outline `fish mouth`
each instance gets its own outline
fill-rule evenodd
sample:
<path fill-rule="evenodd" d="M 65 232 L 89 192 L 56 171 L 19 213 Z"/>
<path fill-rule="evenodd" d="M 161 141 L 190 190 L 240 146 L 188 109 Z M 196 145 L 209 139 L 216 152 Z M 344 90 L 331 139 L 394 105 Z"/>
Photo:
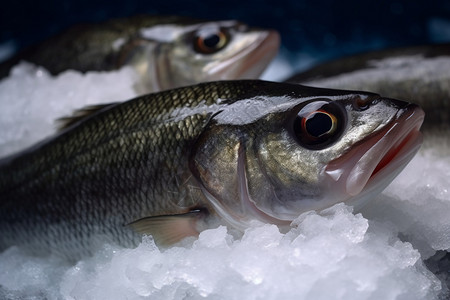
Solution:
<path fill-rule="evenodd" d="M 239 79 L 252 79 L 257 78 L 260 76 L 277 53 L 280 45 L 280 38 L 279 33 L 273 30 L 260 32 L 258 39 L 251 45 L 236 53 L 233 57 L 222 62 L 209 70 L 210 77 L 214 77 L 214 80 Z"/>
<path fill-rule="evenodd" d="M 422 143 L 422 135 L 419 130 L 424 118 L 424 112 L 420 107 L 414 104 L 409 104 L 399 112 L 400 116 L 396 118 L 384 129 L 372 134 L 366 138 L 341 157 L 329 163 L 325 169 L 325 173 L 334 179 L 340 185 L 347 197 L 352 199 L 350 204 L 358 204 L 357 200 L 368 200 L 370 196 L 382 191 L 405 167 L 418 151 Z"/>
<path fill-rule="evenodd" d="M 265 37 L 263 37 L 260 43 L 255 43 L 255 45 L 247 51 L 249 53 L 244 53 L 245 57 L 242 57 L 242 62 L 236 72 L 236 79 L 249 79 L 258 78 L 263 72 L 278 52 L 280 44 L 280 38 L 279 33 L 273 30 L 270 30 Z"/>

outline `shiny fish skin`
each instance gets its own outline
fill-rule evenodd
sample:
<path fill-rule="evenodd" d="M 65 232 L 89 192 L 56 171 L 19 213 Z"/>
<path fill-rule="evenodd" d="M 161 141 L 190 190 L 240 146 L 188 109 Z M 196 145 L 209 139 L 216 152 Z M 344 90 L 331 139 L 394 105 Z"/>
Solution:
<path fill-rule="evenodd" d="M 26 50 L 0 65 L 0 79 L 7 76 L 13 66 L 23 60 L 42 66 L 55 76 L 69 69 L 82 72 L 95 71 L 109 71 L 118 69 L 124 66 L 131 66 L 140 77 L 142 82 L 137 83 L 136 90 L 140 93 L 153 92 L 208 81 L 232 79 L 257 78 L 277 53 L 279 45 L 279 35 L 275 31 L 251 28 L 237 21 L 208 21 L 176 16 L 157 16 L 141 15 L 128 18 L 110 20 L 100 24 L 82 24 L 74 26 L 62 33 Z M 220 49 L 205 52 L 196 48 L 198 36 L 207 37 L 218 33 L 225 41 Z"/>
<path fill-rule="evenodd" d="M 193 227 L 179 237 L 187 236 L 209 227 L 217 220 L 242 231 L 254 219 L 284 226 L 301 213 L 313 209 L 322 209 L 341 201 L 360 199 L 365 201 L 386 186 L 412 157 L 420 144 L 417 132 L 424 115 L 418 107 L 404 102 L 381 98 L 376 94 L 312 88 L 303 86 L 259 81 L 225 81 L 207 83 L 139 97 L 123 103 L 107 106 L 67 128 L 64 132 L 29 149 L 0 161 L 0 250 L 16 244 L 35 254 L 54 253 L 72 260 L 91 253 L 104 240 L 127 246 L 137 245 L 142 232 L 156 234 L 151 227 L 135 225 L 142 223 L 163 226 L 166 221 Z M 336 112 L 341 125 L 322 146 L 311 147 L 301 144 L 293 134 L 297 114 L 317 103 Z M 364 154 L 376 140 L 390 144 L 411 145 L 402 161 L 391 159 L 396 167 L 379 170 L 377 160 L 368 167 L 370 178 L 354 180 L 347 158 L 343 163 L 338 159 L 349 153 L 356 158 L 362 145 Z M 352 187 L 351 195 L 345 190 L 346 176 L 352 177 L 351 182 L 363 182 L 358 192 Z M 342 166 L 341 176 L 329 176 L 326 172 L 336 172 Z M 363 156 L 360 160 L 363 165 L 368 165 Z M 384 154 L 377 159 L 385 162 Z M 403 142 L 405 136 L 412 138 Z"/>
<path fill-rule="evenodd" d="M 118 106 L 106 113 L 81 124 L 52 140 L 24 154 L 1 169 L 0 192 L 2 201 L 0 228 L 1 236 L 0 249 L 13 243 L 27 243 L 36 244 L 35 251 L 44 253 L 49 248 L 56 248 L 63 253 L 82 253 L 91 236 L 101 233 L 113 237 L 113 241 L 126 245 L 134 245 L 140 237 L 124 226 L 134 220 L 150 215 L 160 215 L 174 211 L 183 211 L 182 207 L 193 207 L 198 200 L 192 198 L 190 187 L 186 182 L 189 178 L 186 154 L 212 114 L 197 114 L 175 121 L 169 116 L 171 112 L 191 101 L 194 107 L 210 95 L 214 97 L 227 97 L 227 91 L 222 95 L 212 87 L 205 86 L 205 89 L 189 89 L 142 97 Z M 179 188 L 179 183 L 186 183 L 183 187 Z M 80 245 L 79 236 L 84 242 Z M 154 201 L 159 198 L 166 201 Z"/>

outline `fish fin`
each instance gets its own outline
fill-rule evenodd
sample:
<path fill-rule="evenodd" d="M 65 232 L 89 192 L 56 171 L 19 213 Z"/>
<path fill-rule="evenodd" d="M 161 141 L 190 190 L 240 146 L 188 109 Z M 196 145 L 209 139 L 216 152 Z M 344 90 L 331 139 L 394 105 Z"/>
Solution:
<path fill-rule="evenodd" d="M 72 115 L 64 117 L 59 118 L 56 120 L 57 124 L 57 127 L 58 131 L 61 131 L 83 120 L 108 107 L 116 105 L 118 103 L 110 103 L 106 104 L 91 105 L 75 110 Z"/>
<path fill-rule="evenodd" d="M 198 236 L 199 233 L 197 229 L 197 221 L 205 215 L 205 211 L 200 209 L 199 210 L 195 210 L 182 214 L 146 217 L 132 222 L 127 225 L 140 234 L 152 235 L 157 243 L 163 245 L 170 245 L 175 243 L 188 236 Z"/>

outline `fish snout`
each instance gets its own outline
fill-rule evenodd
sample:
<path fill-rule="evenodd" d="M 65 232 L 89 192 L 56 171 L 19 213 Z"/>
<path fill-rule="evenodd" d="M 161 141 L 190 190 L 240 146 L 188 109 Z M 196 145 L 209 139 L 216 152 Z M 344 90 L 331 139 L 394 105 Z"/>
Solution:
<path fill-rule="evenodd" d="M 359 142 L 341 157 L 329 163 L 325 170 L 329 177 L 334 179 L 340 188 L 349 199 L 349 204 L 354 204 L 358 201 L 357 206 L 361 206 L 361 204 L 383 190 L 400 172 L 418 151 L 422 142 L 422 136 L 419 130 L 423 122 L 425 116 L 424 112 L 418 105 L 398 100 L 394 100 L 386 98 L 379 98 L 379 100 L 397 109 L 397 112 L 392 120 L 383 128 L 376 131 Z"/>

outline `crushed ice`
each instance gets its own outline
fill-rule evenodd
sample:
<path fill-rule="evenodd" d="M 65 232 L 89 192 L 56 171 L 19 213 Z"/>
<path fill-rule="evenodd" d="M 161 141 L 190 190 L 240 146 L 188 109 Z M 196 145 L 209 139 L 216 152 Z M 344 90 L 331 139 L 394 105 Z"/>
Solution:
<path fill-rule="evenodd" d="M 240 239 L 232 236 L 224 226 L 202 232 L 197 240 L 189 239 L 182 245 L 166 249 L 158 248 L 150 237 L 145 237 L 137 249 L 126 249 L 112 245 L 106 245 L 92 257 L 84 259 L 72 267 L 54 257 L 44 258 L 29 257 L 14 246 L 0 254 L 0 298 L 15 299 L 227 299 L 435 299 L 447 289 L 424 265 L 423 260 L 433 255 L 436 250 L 448 250 L 450 246 L 450 159 L 428 150 L 420 153 L 378 199 L 370 204 L 361 213 L 354 213 L 350 207 L 341 203 L 320 213 L 311 212 L 298 216 L 287 233 L 281 233 L 275 225 L 255 223 Z M 92 72 L 84 75 L 70 70 L 54 78 L 45 71 L 28 64 L 21 64 L 15 68 L 12 75 L 0 83 L 0 156 L 16 151 L 54 132 L 53 122 L 56 118 L 70 114 L 72 110 L 86 105 L 127 99 L 136 96 L 133 87 L 135 78 L 131 70 L 123 69 L 117 72 L 103 73 Z"/>

